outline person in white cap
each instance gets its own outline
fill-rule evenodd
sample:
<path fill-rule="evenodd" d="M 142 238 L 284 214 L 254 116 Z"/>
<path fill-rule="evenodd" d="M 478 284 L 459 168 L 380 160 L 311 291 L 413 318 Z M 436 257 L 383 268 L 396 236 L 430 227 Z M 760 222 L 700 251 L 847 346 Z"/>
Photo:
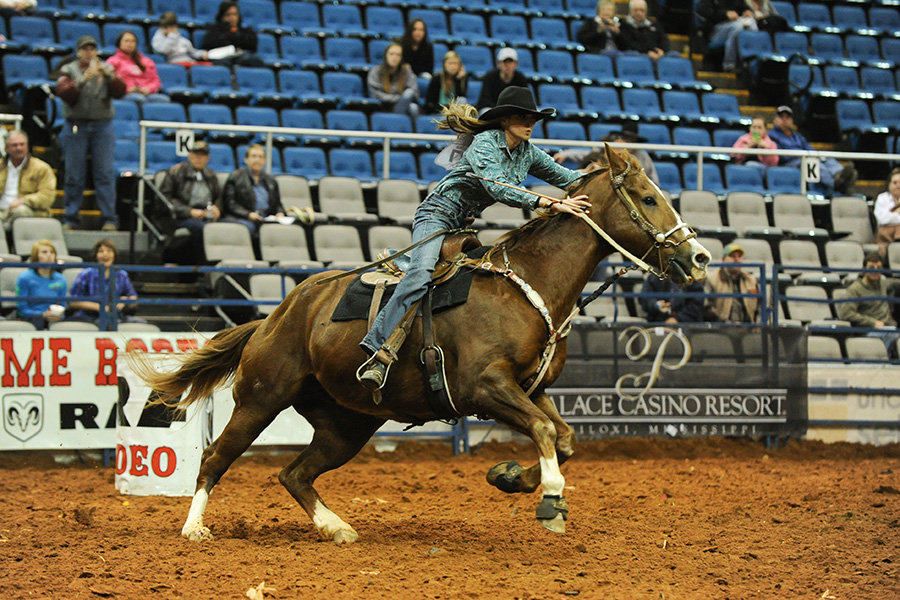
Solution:
<path fill-rule="evenodd" d="M 481 111 L 495 106 L 501 92 L 509 86 L 528 87 L 528 81 L 522 73 L 517 70 L 518 64 L 518 54 L 514 48 L 504 47 L 497 52 L 497 67 L 485 74 L 482 80 L 482 88 L 476 106 Z"/>
<path fill-rule="evenodd" d="M 744 249 L 736 243 L 730 243 L 723 250 L 722 261 L 729 264 L 710 273 L 706 283 L 707 290 L 714 294 L 758 294 L 758 282 L 754 275 L 745 271 L 740 267 L 743 261 Z M 744 322 L 755 323 L 759 321 L 759 300 L 755 297 L 718 296 L 710 298 L 707 302 L 706 311 L 706 320 L 712 321 L 740 323 Z"/>

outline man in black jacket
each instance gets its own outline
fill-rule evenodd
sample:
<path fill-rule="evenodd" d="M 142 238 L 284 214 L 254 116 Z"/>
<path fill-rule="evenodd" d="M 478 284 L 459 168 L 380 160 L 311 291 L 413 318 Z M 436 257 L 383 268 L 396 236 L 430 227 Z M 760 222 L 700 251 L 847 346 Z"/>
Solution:
<path fill-rule="evenodd" d="M 264 148 L 258 144 L 253 144 L 247 148 L 244 161 L 246 166 L 231 173 L 224 185 L 223 200 L 223 221 L 238 222 L 248 227 L 254 239 L 258 236 L 259 227 L 267 217 L 284 217 L 284 209 L 281 203 L 278 184 L 274 177 L 264 171 L 266 156 Z"/>

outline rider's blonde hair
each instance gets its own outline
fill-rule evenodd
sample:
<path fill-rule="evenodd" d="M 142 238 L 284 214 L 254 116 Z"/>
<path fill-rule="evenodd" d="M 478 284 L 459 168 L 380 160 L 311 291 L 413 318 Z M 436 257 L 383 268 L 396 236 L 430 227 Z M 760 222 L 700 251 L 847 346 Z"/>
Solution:
<path fill-rule="evenodd" d="M 472 105 L 460 103 L 455 99 L 448 105 L 442 107 L 443 119 L 435 121 L 438 129 L 448 129 L 460 134 L 475 134 L 492 129 L 496 129 L 501 128 L 500 120 L 483 121 L 479 119 L 477 109 Z"/>

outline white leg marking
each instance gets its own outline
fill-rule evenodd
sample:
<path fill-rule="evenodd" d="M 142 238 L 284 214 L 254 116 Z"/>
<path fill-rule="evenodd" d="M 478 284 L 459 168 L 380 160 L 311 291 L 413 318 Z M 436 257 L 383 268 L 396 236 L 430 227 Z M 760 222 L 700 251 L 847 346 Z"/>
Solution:
<path fill-rule="evenodd" d="M 205 489 L 200 489 L 194 495 L 188 516 L 182 530 L 182 536 L 193 541 L 199 542 L 213 538 L 208 528 L 203 525 L 203 517 L 208 501 L 208 494 Z"/>
<path fill-rule="evenodd" d="M 329 509 L 318 499 L 313 516 L 313 522 L 320 534 L 325 539 L 332 539 L 336 544 L 351 543 L 355 542 L 358 536 L 355 530 Z"/>
<path fill-rule="evenodd" d="M 546 496 L 550 495 L 555 496 L 563 496 L 565 481 L 560 470 L 555 452 L 551 458 L 540 457 L 542 494 Z"/>

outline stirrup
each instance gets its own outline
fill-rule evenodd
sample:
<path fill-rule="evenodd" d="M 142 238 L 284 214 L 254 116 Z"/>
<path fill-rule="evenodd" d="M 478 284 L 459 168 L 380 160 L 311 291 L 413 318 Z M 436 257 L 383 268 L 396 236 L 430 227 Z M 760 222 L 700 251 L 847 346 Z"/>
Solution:
<path fill-rule="evenodd" d="M 385 385 L 390 367 L 390 363 L 386 364 L 377 359 L 378 354 L 375 354 L 361 365 L 357 370 L 356 377 L 360 384 L 369 391 L 374 393 L 382 389 Z"/>

